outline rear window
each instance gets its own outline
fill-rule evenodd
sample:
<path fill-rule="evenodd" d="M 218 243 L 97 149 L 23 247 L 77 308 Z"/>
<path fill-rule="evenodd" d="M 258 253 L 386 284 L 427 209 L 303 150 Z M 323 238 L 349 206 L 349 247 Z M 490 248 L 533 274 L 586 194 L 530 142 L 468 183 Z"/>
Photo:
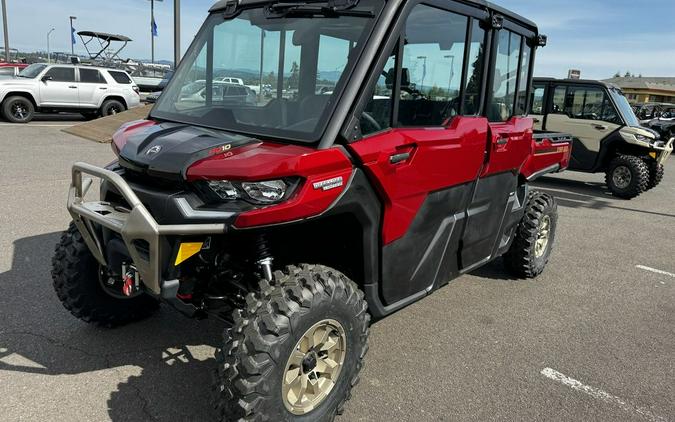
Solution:
<path fill-rule="evenodd" d="M 84 83 L 88 83 L 105 84 L 107 83 L 102 74 L 98 70 L 94 69 L 84 69 L 80 68 L 80 82 Z"/>
<path fill-rule="evenodd" d="M 125 72 L 115 71 L 108 71 L 108 72 L 113 79 L 118 83 L 123 84 L 132 84 L 132 80 L 131 79 Z"/>

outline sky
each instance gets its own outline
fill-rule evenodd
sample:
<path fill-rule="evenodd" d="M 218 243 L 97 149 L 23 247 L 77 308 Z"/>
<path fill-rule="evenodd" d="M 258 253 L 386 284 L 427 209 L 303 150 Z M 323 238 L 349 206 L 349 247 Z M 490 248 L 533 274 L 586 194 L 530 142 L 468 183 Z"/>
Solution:
<path fill-rule="evenodd" d="M 611 77 L 618 71 L 651 76 L 675 76 L 675 26 L 672 21 L 675 14 L 675 0 L 492 0 L 498 4 L 514 11 L 537 23 L 541 32 L 549 36 L 549 45 L 538 52 L 535 74 L 539 76 L 565 77 L 569 68 L 581 69 L 583 78 L 599 79 Z M 75 24 L 76 30 L 93 30 L 126 35 L 135 40 L 129 44 L 124 56 L 140 59 L 150 58 L 150 0 L 118 0 L 114 1 L 96 0 L 7 0 L 11 47 L 27 51 L 46 50 L 47 31 L 54 27 L 51 39 L 52 51 L 70 51 L 69 16 L 77 16 Z M 156 58 L 171 60 L 173 53 L 173 1 L 156 2 L 155 12 L 159 35 L 156 39 Z M 214 0 L 182 0 L 182 38 L 184 51 L 198 30 Z M 75 51 L 85 53 L 79 39 Z"/>

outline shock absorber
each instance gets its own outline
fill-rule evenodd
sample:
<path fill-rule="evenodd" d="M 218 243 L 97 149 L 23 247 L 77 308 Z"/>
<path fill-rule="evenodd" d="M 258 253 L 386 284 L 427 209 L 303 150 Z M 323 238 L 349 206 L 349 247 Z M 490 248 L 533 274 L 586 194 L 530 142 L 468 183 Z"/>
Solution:
<path fill-rule="evenodd" d="M 259 258 L 256 262 L 260 268 L 266 280 L 272 282 L 273 280 L 273 274 L 272 265 L 274 259 L 271 254 L 267 238 L 265 234 L 259 234 L 255 242 L 256 254 Z"/>

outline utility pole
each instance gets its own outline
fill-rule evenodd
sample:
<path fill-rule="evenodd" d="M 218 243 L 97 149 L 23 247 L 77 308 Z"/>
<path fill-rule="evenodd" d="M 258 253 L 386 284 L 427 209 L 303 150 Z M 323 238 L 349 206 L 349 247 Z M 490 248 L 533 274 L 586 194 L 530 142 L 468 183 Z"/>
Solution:
<path fill-rule="evenodd" d="M 425 75 L 426 77 L 426 72 L 427 56 L 418 56 L 417 59 L 423 60 L 423 68 L 421 84 L 420 89 L 420 93 L 422 89 L 423 90 Z"/>
<path fill-rule="evenodd" d="M 51 29 L 47 34 L 47 61 L 49 65 L 51 63 L 50 44 L 50 36 L 55 30 L 55 28 L 51 28 Z"/>
<path fill-rule="evenodd" d="M 2 0 L 3 27 L 4 29 L 4 41 L 5 59 L 8 63 L 11 61 L 9 45 L 9 37 L 7 11 L 6 4 L 6 0 Z"/>
<path fill-rule="evenodd" d="M 77 19 L 77 17 L 73 16 L 69 16 L 70 22 L 70 29 L 71 41 L 70 39 L 71 45 L 71 56 L 75 56 L 74 50 L 75 40 L 73 21 Z"/>
<path fill-rule="evenodd" d="M 180 61 L 181 57 L 181 29 L 180 6 L 180 0 L 174 0 L 174 69 L 176 69 Z"/>

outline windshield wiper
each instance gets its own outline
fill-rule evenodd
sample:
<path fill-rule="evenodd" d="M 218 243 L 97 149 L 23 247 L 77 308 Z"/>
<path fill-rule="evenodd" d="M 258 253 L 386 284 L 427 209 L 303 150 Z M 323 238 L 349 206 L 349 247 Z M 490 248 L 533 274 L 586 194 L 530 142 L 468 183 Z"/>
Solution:
<path fill-rule="evenodd" d="M 309 17 L 316 16 L 333 17 L 344 16 L 367 17 L 371 18 L 375 15 L 369 11 L 351 10 L 358 5 L 358 0 L 321 0 L 315 1 L 309 0 L 300 2 L 280 2 L 271 4 L 267 9 L 268 14 L 268 18 L 279 18 L 291 16 L 304 16 Z"/>

